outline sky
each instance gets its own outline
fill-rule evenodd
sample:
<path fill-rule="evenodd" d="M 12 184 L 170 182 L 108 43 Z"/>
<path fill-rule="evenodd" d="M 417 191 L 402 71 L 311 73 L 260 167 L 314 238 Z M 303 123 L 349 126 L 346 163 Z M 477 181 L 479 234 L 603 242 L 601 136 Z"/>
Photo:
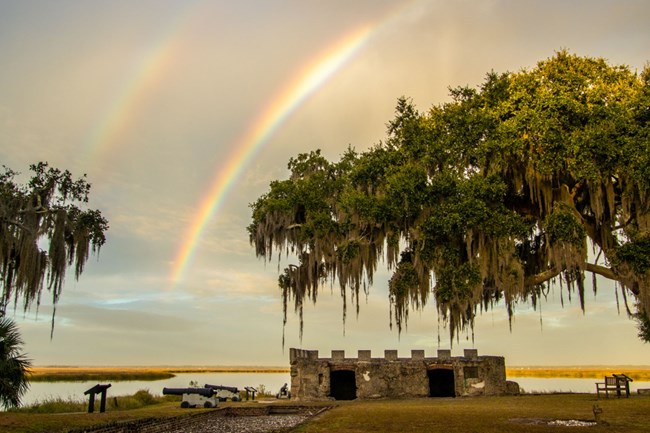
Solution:
<path fill-rule="evenodd" d="M 317 305 L 306 305 L 304 333 L 301 341 L 297 316 L 290 310 L 283 347 L 282 305 L 276 278 L 287 260 L 265 262 L 257 258 L 245 232 L 251 216 L 249 205 L 268 190 L 270 180 L 287 178 L 289 157 L 316 149 L 335 161 L 349 145 L 362 152 L 384 139 L 399 96 L 408 96 L 421 111 L 449 100 L 449 86 L 480 86 L 487 73 L 526 70 L 564 48 L 578 55 L 599 57 L 640 71 L 650 59 L 650 2 L 630 0 L 408 0 L 238 0 L 87 0 L 0 0 L 0 163 L 28 175 L 29 164 L 41 161 L 86 177 L 92 185 L 89 207 L 100 209 L 111 225 L 99 257 L 91 257 L 79 282 L 70 271 L 56 312 L 54 334 L 50 339 L 52 304 L 47 292 L 39 309 L 12 312 L 25 339 L 25 352 L 35 365 L 253 365 L 288 366 L 290 346 L 319 351 L 321 357 L 341 349 L 354 358 L 358 350 L 371 350 L 373 356 L 382 356 L 385 349 L 397 349 L 400 356 L 410 356 L 410 349 L 424 349 L 426 356 L 435 356 L 437 349 L 452 349 L 452 356 L 460 356 L 465 348 L 477 348 L 480 355 L 505 355 L 506 365 L 648 365 L 650 345 L 642 343 L 611 282 L 599 280 L 597 295 L 588 288 L 585 311 L 557 285 L 538 310 L 518 304 L 511 329 L 503 304 L 478 316 L 474 331 L 450 342 L 448 330 L 439 322 L 434 304 L 410 314 L 408 329 L 400 334 L 390 328 L 386 270 L 376 273 L 370 293 L 362 299 L 358 316 L 350 311 L 344 326 L 338 286 L 322 288 Z"/>

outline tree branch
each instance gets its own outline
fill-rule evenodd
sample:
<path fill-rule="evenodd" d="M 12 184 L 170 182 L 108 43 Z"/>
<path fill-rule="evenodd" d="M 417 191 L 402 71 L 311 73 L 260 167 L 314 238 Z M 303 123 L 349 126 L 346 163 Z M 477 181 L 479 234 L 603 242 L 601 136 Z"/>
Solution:
<path fill-rule="evenodd" d="M 602 266 L 590 263 L 585 263 L 585 269 L 590 272 L 597 274 L 609 279 L 614 280 L 619 280 L 614 272 L 609 268 Z"/>
<path fill-rule="evenodd" d="M 614 232 L 616 230 L 622 229 L 626 227 L 631 224 L 634 220 L 634 219 L 631 215 L 630 217 L 627 221 L 620 225 L 614 226 L 613 228 Z"/>
<path fill-rule="evenodd" d="M 13 225 L 19 228 L 32 234 L 34 234 L 34 230 L 20 222 L 8 219 L 2 219 L 3 222 L 9 225 Z"/>
<path fill-rule="evenodd" d="M 559 275 L 562 269 L 555 268 L 551 268 L 551 269 L 535 275 L 526 278 L 524 283 L 526 287 L 537 285 L 549 280 Z"/>
<path fill-rule="evenodd" d="M 530 276 L 525 279 L 525 286 L 531 286 L 543 283 L 559 275 L 564 270 L 555 267 L 535 275 Z M 620 281 L 620 278 L 609 268 L 603 266 L 585 262 L 584 265 L 585 270 L 602 276 L 611 280 Z"/>

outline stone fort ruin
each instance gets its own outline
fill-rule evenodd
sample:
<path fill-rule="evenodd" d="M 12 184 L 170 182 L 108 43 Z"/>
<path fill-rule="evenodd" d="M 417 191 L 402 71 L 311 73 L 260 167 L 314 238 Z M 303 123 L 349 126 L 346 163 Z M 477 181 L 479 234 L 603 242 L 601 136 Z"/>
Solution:
<path fill-rule="evenodd" d="M 463 357 L 451 357 L 451 350 L 438 350 L 437 357 L 425 357 L 424 350 L 411 350 L 411 358 L 399 358 L 396 350 L 385 350 L 383 358 L 371 358 L 371 350 L 359 350 L 356 358 L 346 358 L 344 350 L 332 350 L 330 358 L 319 358 L 317 350 L 306 350 L 290 348 L 291 381 L 291 397 L 297 400 L 322 400 L 331 399 L 340 400 L 393 398 L 480 396 L 514 394 L 519 394 L 518 383 L 506 381 L 505 361 L 503 356 L 478 356 L 477 349 L 465 349 Z"/>

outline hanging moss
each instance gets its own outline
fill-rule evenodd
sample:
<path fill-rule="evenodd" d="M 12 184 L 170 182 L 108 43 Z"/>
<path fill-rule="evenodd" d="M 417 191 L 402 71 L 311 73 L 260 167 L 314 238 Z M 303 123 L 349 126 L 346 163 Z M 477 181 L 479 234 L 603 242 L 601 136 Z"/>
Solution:
<path fill-rule="evenodd" d="M 386 140 L 361 153 L 348 149 L 338 162 L 328 162 L 318 151 L 301 154 L 289 161 L 290 179 L 271 183 L 270 190 L 252 205 L 253 212 L 249 235 L 258 256 L 270 259 L 274 251 L 294 254 L 300 262 L 288 266 L 280 283 L 285 299 L 293 299 L 302 321 L 302 301 L 314 298 L 319 284 L 324 280 L 339 281 L 345 318 L 347 293 L 355 300 L 358 312 L 359 291 L 371 286 L 376 267 L 384 261 L 393 274 L 389 282 L 391 314 L 400 333 L 410 310 L 423 308 L 432 292 L 443 324 L 449 325 L 451 336 L 473 324 L 478 308 L 489 308 L 503 298 L 509 317 L 518 302 L 530 302 L 537 307 L 553 281 L 558 280 L 584 304 L 584 274 L 589 271 L 617 281 L 646 311 L 650 310 L 649 244 L 650 218 L 648 163 L 650 128 L 643 113 L 649 99 L 647 94 L 648 68 L 638 75 L 623 66 L 610 66 L 602 59 L 579 57 L 562 50 L 529 71 L 489 75 L 478 89 L 463 87 L 451 90 L 451 101 L 420 113 L 408 98 L 399 98 L 393 121 L 389 121 Z M 587 245 L 596 251 L 599 263 L 588 263 Z"/>
<path fill-rule="evenodd" d="M 636 312 L 633 318 L 637 321 L 638 336 L 641 340 L 647 343 L 650 343 L 650 318 L 645 310 L 641 310 Z"/>
<path fill-rule="evenodd" d="M 25 312 L 35 303 L 39 306 L 44 288 L 50 291 L 55 312 L 62 292 L 68 267 L 72 266 L 75 271 L 75 278 L 79 278 L 91 251 L 97 254 L 106 241 L 105 233 L 108 228 L 107 221 L 98 210 L 85 209 L 81 208 L 88 200 L 90 185 L 84 178 L 74 180 L 70 172 L 49 167 L 45 162 L 30 166 L 33 175 L 27 185 L 15 184 L 14 179 L 17 173 L 7 169 L 0 176 L 0 281 L 1 295 L 0 316 L 4 315 L 11 303 L 16 307 L 20 301 Z M 44 239 L 48 246 L 47 251 L 39 247 Z"/>
<path fill-rule="evenodd" d="M 632 268 L 636 274 L 643 275 L 650 271 L 650 236 L 644 236 L 632 241 L 628 242 L 621 246 L 616 252 L 616 257 L 620 263 L 621 262 L 625 263 L 632 267 Z"/>
<path fill-rule="evenodd" d="M 391 309 L 391 327 L 393 316 L 399 333 L 405 328 L 408 320 L 408 313 L 411 308 L 417 308 L 422 305 L 426 304 L 428 291 L 420 292 L 420 280 L 413 266 L 412 259 L 412 253 L 408 250 L 401 253 L 401 259 L 393 275 L 388 283 Z"/>

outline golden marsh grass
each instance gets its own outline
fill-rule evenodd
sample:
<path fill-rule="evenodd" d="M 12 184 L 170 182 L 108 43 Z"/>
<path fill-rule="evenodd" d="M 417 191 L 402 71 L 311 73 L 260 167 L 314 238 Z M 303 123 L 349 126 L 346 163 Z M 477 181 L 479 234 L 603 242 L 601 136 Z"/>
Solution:
<path fill-rule="evenodd" d="M 288 373 L 290 369 L 285 367 L 241 366 L 171 366 L 149 367 L 125 366 L 120 367 L 96 366 L 44 366 L 31 368 L 31 381 L 75 381 L 98 380 L 158 380 L 172 377 L 178 373 Z"/>
<path fill-rule="evenodd" d="M 650 381 L 650 366 L 590 366 L 586 367 L 574 366 L 567 366 L 563 367 L 507 367 L 506 374 L 508 378 L 526 377 L 545 378 L 585 378 L 602 379 L 613 374 L 624 374 L 636 381 Z"/>

